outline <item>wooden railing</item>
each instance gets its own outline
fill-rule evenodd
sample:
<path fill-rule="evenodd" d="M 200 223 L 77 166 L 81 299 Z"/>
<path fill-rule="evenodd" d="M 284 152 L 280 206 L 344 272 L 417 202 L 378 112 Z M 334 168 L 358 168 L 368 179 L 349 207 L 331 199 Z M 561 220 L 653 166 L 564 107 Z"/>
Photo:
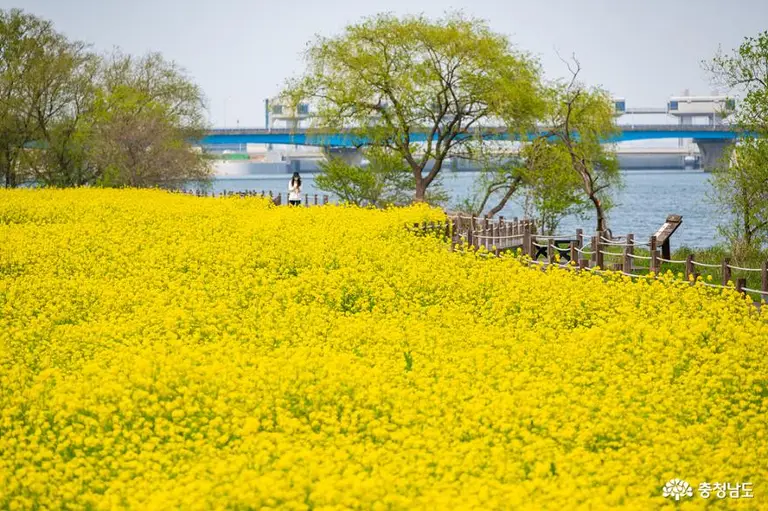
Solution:
<path fill-rule="evenodd" d="M 450 241 L 452 250 L 459 248 L 473 250 L 483 249 L 484 254 L 497 256 L 504 252 L 514 252 L 530 264 L 588 271 L 601 274 L 607 271 L 615 271 L 632 278 L 646 277 L 651 274 L 658 275 L 667 270 L 680 270 L 685 280 L 692 283 L 699 282 L 708 287 L 724 289 L 729 288 L 745 294 L 749 293 L 756 298 L 768 298 L 768 261 L 763 262 L 761 268 L 752 268 L 733 265 L 727 258 L 716 264 L 697 262 L 691 254 L 684 259 L 676 260 L 662 256 L 663 250 L 655 234 L 646 242 L 636 240 L 634 234 L 611 236 L 606 232 L 587 235 L 579 228 L 574 234 L 548 236 L 536 234 L 534 222 L 528 219 L 507 221 L 502 218 L 494 221 L 479 217 L 452 215 L 444 222 L 415 224 L 408 229 L 421 234 L 436 233 Z M 759 273 L 759 283 L 754 287 L 747 287 L 747 277 L 738 275 L 752 274 L 755 282 Z M 703 272 L 712 278 L 712 282 L 702 281 Z"/>
<path fill-rule="evenodd" d="M 256 197 L 269 198 L 277 205 L 284 205 L 288 204 L 288 193 L 279 193 L 275 194 L 271 190 L 267 191 L 244 190 L 236 191 L 223 190 L 218 192 L 214 191 L 201 190 L 173 190 L 174 193 L 178 193 L 200 197 L 231 197 L 235 196 L 246 197 Z M 303 194 L 302 206 L 318 205 L 322 205 L 331 203 L 330 195 L 322 194 Z"/>

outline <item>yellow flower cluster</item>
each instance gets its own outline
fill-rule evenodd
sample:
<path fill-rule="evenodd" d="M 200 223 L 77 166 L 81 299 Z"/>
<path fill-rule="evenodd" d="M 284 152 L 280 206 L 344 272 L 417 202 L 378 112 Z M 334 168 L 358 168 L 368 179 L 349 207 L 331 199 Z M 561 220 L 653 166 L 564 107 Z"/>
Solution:
<path fill-rule="evenodd" d="M 665 481 L 753 483 L 754 498 L 725 502 L 746 509 L 768 506 L 768 323 L 763 315 L 732 291 L 717 291 L 665 277 L 633 282 L 624 277 L 531 268 L 512 258 L 448 250 L 443 240 L 410 235 L 402 225 L 441 219 L 441 212 L 424 206 L 383 211 L 334 206 L 303 208 L 274 207 L 259 198 L 204 199 L 148 190 L 0 191 L 0 509 L 558 509 L 656 509 L 679 506 L 661 493 Z M 686 510 L 718 503 L 696 496 L 680 503 Z"/>

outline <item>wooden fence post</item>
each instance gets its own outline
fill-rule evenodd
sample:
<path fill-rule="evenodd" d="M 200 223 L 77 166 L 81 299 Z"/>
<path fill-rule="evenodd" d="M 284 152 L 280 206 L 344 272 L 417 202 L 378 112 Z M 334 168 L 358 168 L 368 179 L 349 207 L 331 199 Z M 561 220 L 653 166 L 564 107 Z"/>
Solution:
<path fill-rule="evenodd" d="M 523 227 L 523 253 L 527 256 L 532 257 L 531 249 L 532 245 L 531 246 L 532 241 L 531 236 L 530 227 L 527 223 Z"/>
<path fill-rule="evenodd" d="M 329 196 L 327 195 L 323 195 L 323 205 L 324 205 L 328 204 L 329 200 Z"/>
<path fill-rule="evenodd" d="M 764 261 L 762 265 L 761 272 L 761 291 L 764 293 L 768 293 L 768 261 Z M 760 297 L 765 299 L 768 295 L 764 294 Z"/>
<path fill-rule="evenodd" d="M 314 194 L 314 205 L 317 206 L 318 204 L 318 194 Z"/>
<path fill-rule="evenodd" d="M 626 237 L 626 243 L 624 247 L 623 254 L 623 264 L 622 271 L 626 273 L 632 273 L 632 258 L 634 246 L 634 235 L 630 232 Z"/>
<path fill-rule="evenodd" d="M 572 241 L 570 242 L 569 243 L 569 251 L 570 261 L 574 263 L 578 263 L 578 253 L 576 249 L 576 242 Z"/>
<path fill-rule="evenodd" d="M 657 250 L 657 238 L 654 234 L 650 239 L 650 244 L 649 249 L 651 257 L 650 270 L 656 274 L 658 274 L 659 270 L 659 264 Z"/>
<path fill-rule="evenodd" d="M 595 260 L 596 264 L 599 268 L 604 269 L 604 255 L 602 252 L 603 245 L 602 241 L 602 237 L 603 231 L 596 231 L 595 235 L 596 237 Z"/>
<path fill-rule="evenodd" d="M 550 265 L 554 264 L 555 260 L 555 250 L 554 241 L 551 237 L 547 242 L 547 256 L 548 264 Z"/>
<path fill-rule="evenodd" d="M 461 215 L 459 213 L 455 218 L 451 218 L 452 226 L 452 241 L 457 242 L 462 229 L 461 225 L 462 225 Z"/>
<path fill-rule="evenodd" d="M 722 271 L 722 285 L 727 287 L 727 283 L 731 280 L 731 269 L 729 265 L 730 261 L 730 258 L 725 258 L 722 263 L 721 267 Z"/>
<path fill-rule="evenodd" d="M 744 295 L 746 295 L 746 291 L 743 290 L 746 286 L 746 278 L 738 278 L 736 282 L 736 291 L 743 294 Z"/>
<path fill-rule="evenodd" d="M 689 254 L 686 258 L 685 267 L 685 277 L 686 281 L 690 281 L 694 273 L 694 266 L 693 262 L 694 258 L 693 254 Z M 692 282 L 695 282 L 695 276 L 694 278 Z"/>

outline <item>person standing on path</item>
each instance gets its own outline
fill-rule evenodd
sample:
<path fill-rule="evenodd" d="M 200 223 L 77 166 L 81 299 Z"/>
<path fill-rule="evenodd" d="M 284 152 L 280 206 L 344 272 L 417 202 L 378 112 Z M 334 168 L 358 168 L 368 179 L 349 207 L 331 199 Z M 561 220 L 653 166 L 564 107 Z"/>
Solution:
<path fill-rule="evenodd" d="M 301 206 L 301 180 L 300 176 L 298 172 L 294 172 L 292 177 L 289 183 L 288 189 L 289 193 L 289 204 L 292 206 Z"/>

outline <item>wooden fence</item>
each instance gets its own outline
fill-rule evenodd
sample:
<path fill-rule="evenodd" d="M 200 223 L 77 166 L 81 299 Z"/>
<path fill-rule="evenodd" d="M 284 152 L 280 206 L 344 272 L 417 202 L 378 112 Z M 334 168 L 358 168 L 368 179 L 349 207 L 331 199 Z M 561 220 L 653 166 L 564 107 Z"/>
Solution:
<path fill-rule="evenodd" d="M 288 204 L 288 193 L 280 193 L 274 194 L 271 190 L 267 191 L 244 190 L 238 191 L 234 191 L 224 190 L 220 192 L 201 190 L 197 190 L 173 190 L 174 193 L 178 193 L 200 197 L 231 197 L 235 196 L 244 197 L 256 197 L 269 198 L 277 205 L 283 205 Z M 330 197 L 326 194 L 305 194 L 302 202 L 302 206 L 323 205 L 331 203 Z"/>
<path fill-rule="evenodd" d="M 663 257 L 661 253 L 668 252 L 668 240 L 664 251 L 655 234 L 646 242 L 637 240 L 633 233 L 622 236 L 607 236 L 604 231 L 588 235 L 578 228 L 574 235 L 562 235 L 548 236 L 536 234 L 534 222 L 528 219 L 507 221 L 502 218 L 496 220 L 450 214 L 446 222 L 414 224 L 410 229 L 421 233 L 436 232 L 450 240 L 452 249 L 462 244 L 476 250 L 482 247 L 490 254 L 498 255 L 502 252 L 509 251 L 519 252 L 529 263 L 544 266 L 554 265 L 562 268 L 584 270 L 600 273 L 610 270 L 619 272 L 632 278 L 645 277 L 652 272 L 657 275 L 665 269 L 677 267 L 687 281 L 696 282 L 703 272 L 719 274 L 716 283 L 702 281 L 703 285 L 714 288 L 732 288 L 744 294 L 751 293 L 760 297 L 768 297 L 768 261 L 764 262 L 761 268 L 749 268 L 732 265 L 727 258 L 717 264 L 697 262 L 692 254 L 680 260 Z M 734 272 L 760 274 L 760 289 L 747 287 L 747 277 L 734 278 Z M 636 253 L 639 249 L 646 254 Z"/>

